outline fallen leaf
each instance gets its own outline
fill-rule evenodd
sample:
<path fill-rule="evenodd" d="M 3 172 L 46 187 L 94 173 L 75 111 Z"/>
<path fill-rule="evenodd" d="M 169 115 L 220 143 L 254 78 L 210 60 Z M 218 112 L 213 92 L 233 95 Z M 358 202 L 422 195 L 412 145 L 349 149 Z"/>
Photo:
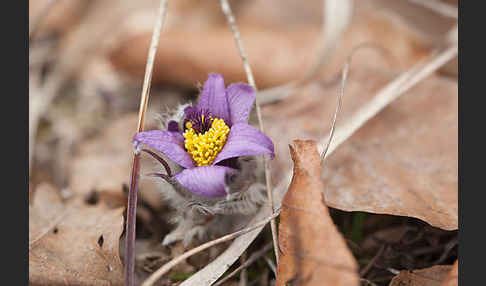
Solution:
<path fill-rule="evenodd" d="M 111 123 L 102 130 L 99 136 L 92 138 L 80 143 L 77 151 L 72 161 L 69 183 L 70 189 L 74 194 L 87 194 L 94 190 L 101 191 L 121 191 L 123 184 L 129 185 L 130 166 L 131 162 L 130 154 L 133 153 L 133 147 L 131 143 L 131 138 L 136 131 L 137 114 L 130 114 Z"/>
<path fill-rule="evenodd" d="M 95 192 L 102 197 L 121 198 L 115 201 L 126 204 L 126 196 L 123 192 L 123 186 L 129 186 L 130 173 L 133 153 L 133 147 L 131 140 L 136 131 L 136 126 L 138 119 L 138 114 L 132 113 L 119 118 L 108 125 L 96 137 L 87 139 L 79 144 L 79 148 L 73 158 L 70 166 L 69 189 L 74 195 L 80 195 L 87 198 Z M 151 206 L 157 208 L 162 205 L 162 197 L 158 191 L 154 180 L 146 180 L 142 179 L 139 184 L 139 195 L 143 197 Z M 153 159 L 146 156 L 142 156 L 142 165 L 141 174 L 149 173 L 145 170 L 155 164 Z M 146 125 L 147 130 L 153 127 L 154 123 L 151 119 Z"/>
<path fill-rule="evenodd" d="M 290 146 L 291 155 L 294 162 L 294 173 L 291 185 L 282 202 L 278 239 L 281 254 L 277 271 L 277 285 L 285 285 L 289 282 L 294 282 L 300 285 L 359 285 L 359 279 L 357 272 L 357 264 L 344 239 L 337 229 L 330 217 L 328 209 L 322 199 L 322 192 L 323 184 L 320 179 L 321 169 L 321 161 L 315 141 L 309 140 L 305 141 L 295 140 L 294 147 Z"/>
<path fill-rule="evenodd" d="M 328 170 L 323 176 L 326 187 L 325 196 L 329 204 L 349 211 L 356 210 L 416 217 L 426 221 L 434 226 L 449 230 L 458 229 L 458 195 L 457 191 L 458 153 L 458 107 L 457 82 L 436 77 L 424 81 L 385 109 L 358 131 L 329 158 L 326 163 Z"/>
<path fill-rule="evenodd" d="M 222 74 L 227 82 L 237 82 L 246 80 L 246 76 L 241 64 L 241 60 L 235 45 L 231 30 L 227 26 L 203 31 L 172 31 L 164 32 L 155 59 L 153 77 L 153 83 L 170 83 L 195 88 L 195 83 L 204 82 L 207 78 L 208 73 L 213 72 Z M 318 31 L 297 31 L 293 32 L 264 30 L 259 26 L 242 27 L 240 32 L 245 41 L 245 49 L 248 54 L 249 62 L 254 72 L 257 86 L 262 88 L 283 83 L 294 79 L 304 70 L 308 69 L 315 53 L 301 48 L 302 42 L 306 42 L 311 51 L 318 41 Z M 127 38 L 120 42 L 110 53 L 110 60 L 117 69 L 136 78 L 142 78 L 145 70 L 146 52 L 150 44 L 151 32 L 147 31 Z M 197 49 L 192 45 L 188 45 L 188 38 L 192 42 L 197 44 Z"/>
<path fill-rule="evenodd" d="M 453 264 L 452 269 L 443 281 L 441 285 L 442 286 L 457 286 L 458 284 L 458 275 L 459 277 L 458 268 L 458 260 L 455 260 L 457 261 Z"/>
<path fill-rule="evenodd" d="M 414 217 L 421 219 L 434 226 L 449 230 L 457 229 L 458 225 L 457 199 L 458 131 L 458 109 L 457 82 L 446 78 L 434 75 L 424 80 L 392 103 L 370 120 L 327 158 L 323 174 L 325 199 L 329 206 L 346 211 L 362 211 Z M 266 106 L 263 110 L 266 131 L 276 144 L 276 157 L 272 164 L 273 181 L 277 182 L 284 179 L 285 173 L 281 171 L 287 169 L 291 161 L 285 151 L 287 143 L 296 138 L 321 138 L 328 133 L 337 100 L 338 85 L 336 80 L 335 84 L 315 83 L 296 91 L 282 102 Z M 363 65 L 351 69 L 336 128 L 367 102 L 388 82 L 394 77 L 392 72 Z M 357 53 L 356 57 L 366 56 Z"/>
<path fill-rule="evenodd" d="M 119 256 L 119 240 L 123 230 L 123 214 L 124 208 L 110 209 L 101 203 L 91 207 L 80 200 L 72 200 L 65 204 L 61 200 L 53 187 L 44 184 L 39 186 L 34 193 L 33 203 L 29 208 L 29 283 L 35 285 L 123 285 L 123 266 Z"/>
<path fill-rule="evenodd" d="M 252 68 L 257 87 L 261 89 L 279 85 L 301 78 L 316 59 L 321 34 L 321 25 L 315 20 L 321 17 L 321 9 L 302 9 L 298 15 L 294 6 L 277 3 L 281 8 L 273 13 L 283 13 L 288 20 L 290 10 L 295 17 L 304 18 L 310 17 L 312 21 L 301 21 L 298 29 L 290 24 L 275 20 L 275 16 L 266 21 L 262 14 L 252 15 L 248 12 L 258 9 L 269 10 L 268 6 L 258 1 L 251 4 L 241 6 L 242 18 L 235 10 L 235 16 L 238 20 L 239 29 L 249 63 Z M 211 26 L 204 29 L 168 29 L 162 33 L 156 56 L 153 76 L 152 80 L 154 84 L 164 84 L 169 83 L 194 88 L 196 82 L 203 82 L 210 72 L 221 73 L 227 82 L 246 81 L 246 76 L 229 26 L 224 22 Z M 341 69 L 343 63 L 353 48 L 363 43 L 372 43 L 387 49 L 390 54 L 390 58 L 370 54 L 366 61 L 377 66 L 390 65 L 391 60 L 396 67 L 408 67 L 428 54 L 430 50 L 424 43 L 422 39 L 402 22 L 392 19 L 394 15 L 388 15 L 386 11 L 366 8 L 357 12 L 349 27 L 338 44 L 338 48 L 330 61 L 320 75 L 327 76 L 332 75 Z M 109 59 L 117 69 L 138 79 L 143 77 L 146 61 L 146 56 L 151 38 L 151 28 L 121 36 L 107 53 Z M 198 47 L 188 44 L 188 39 Z M 314 2 L 310 7 L 317 6 Z"/>
<path fill-rule="evenodd" d="M 408 270 L 403 270 L 396 276 L 391 281 L 389 286 L 440 286 L 442 281 L 445 279 L 452 268 L 452 265 L 438 265 L 428 268 L 410 271 Z"/>
<path fill-rule="evenodd" d="M 37 30 L 38 28 L 38 36 L 43 34 L 64 33 L 73 28 L 80 20 L 88 7 L 88 1 L 63 1 L 41 0 L 29 0 L 29 19 L 32 26 L 39 19 Z"/>

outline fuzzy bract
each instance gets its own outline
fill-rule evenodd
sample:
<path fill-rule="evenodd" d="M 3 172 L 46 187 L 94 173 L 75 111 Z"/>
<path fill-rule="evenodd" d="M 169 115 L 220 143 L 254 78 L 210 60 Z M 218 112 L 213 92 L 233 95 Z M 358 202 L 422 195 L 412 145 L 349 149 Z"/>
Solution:
<path fill-rule="evenodd" d="M 168 122 L 168 130 L 152 130 L 137 133 L 133 139 L 134 145 L 143 144 L 164 154 L 170 159 L 184 168 L 180 173 L 174 175 L 175 179 L 183 186 L 195 194 L 207 197 L 221 197 L 227 195 L 225 189 L 225 175 L 238 172 L 238 167 L 231 163 L 238 157 L 269 154 L 274 158 L 274 146 L 271 140 L 263 133 L 254 127 L 248 124 L 248 118 L 256 96 L 254 89 L 249 85 L 241 83 L 230 84 L 226 89 L 221 74 L 210 74 L 208 79 L 205 83 L 197 105 L 186 107 L 181 122 L 172 121 Z"/>

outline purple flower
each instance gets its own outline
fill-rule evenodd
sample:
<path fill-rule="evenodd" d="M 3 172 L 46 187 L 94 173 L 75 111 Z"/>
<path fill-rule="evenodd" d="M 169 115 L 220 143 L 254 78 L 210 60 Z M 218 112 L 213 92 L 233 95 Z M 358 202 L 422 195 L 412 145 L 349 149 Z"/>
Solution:
<path fill-rule="evenodd" d="M 137 133 L 132 140 L 136 145 L 144 144 L 164 154 L 170 159 L 182 166 L 183 170 L 173 176 L 177 182 L 190 191 L 195 194 L 207 197 L 221 197 L 226 195 L 225 186 L 225 177 L 227 173 L 233 174 L 238 172 L 238 168 L 234 163 L 237 157 L 255 155 L 270 154 L 274 158 L 274 147 L 272 141 L 262 132 L 246 123 L 256 95 L 252 87 L 242 83 L 231 84 L 225 90 L 224 81 L 221 75 L 215 74 L 210 74 L 201 94 L 197 106 L 189 106 L 184 109 L 184 116 L 181 122 L 172 121 L 168 122 L 168 131 L 152 130 Z"/>

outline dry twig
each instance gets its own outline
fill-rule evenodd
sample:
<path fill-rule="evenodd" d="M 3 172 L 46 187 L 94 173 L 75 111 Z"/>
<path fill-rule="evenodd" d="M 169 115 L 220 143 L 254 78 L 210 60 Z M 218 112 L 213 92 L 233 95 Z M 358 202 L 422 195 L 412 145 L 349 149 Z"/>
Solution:
<path fill-rule="evenodd" d="M 140 286 L 149 286 L 154 284 L 160 277 L 166 273 L 176 265 L 180 263 L 191 256 L 211 247 L 220 243 L 231 240 L 241 235 L 249 232 L 265 225 L 280 214 L 280 209 L 264 220 L 254 225 L 241 230 L 237 231 L 214 240 L 210 241 L 188 251 L 179 256 L 176 257 L 161 267 L 156 271 L 149 276 Z"/>
<path fill-rule="evenodd" d="M 383 253 L 384 249 L 385 249 L 385 245 L 382 245 L 376 254 L 371 260 L 359 273 L 361 277 L 364 277 L 373 266 Z"/>
<path fill-rule="evenodd" d="M 219 281 L 214 284 L 213 285 L 213 286 L 217 286 L 221 285 L 231 278 L 239 272 L 245 269 L 261 257 L 265 255 L 267 251 L 271 249 L 272 248 L 272 244 L 270 243 L 265 245 L 262 249 L 252 254 L 249 259 L 248 259 L 241 265 L 229 274 Z"/>
<path fill-rule="evenodd" d="M 323 152 L 320 154 L 321 158 L 321 163 L 323 166 L 325 156 L 328 150 L 333 137 L 337 118 L 337 116 L 340 110 L 342 103 L 342 99 L 344 95 L 344 89 L 349 69 L 350 58 L 347 63 L 345 65 L 342 72 L 342 76 L 341 87 L 340 91 L 338 95 L 338 103 L 336 107 L 336 109 L 334 113 L 328 142 Z"/>
<path fill-rule="evenodd" d="M 139 176 L 140 160 L 140 152 L 136 151 L 133 160 L 131 172 L 130 185 L 127 210 L 125 250 L 126 255 L 125 264 L 125 285 L 134 286 L 135 249 L 135 237 L 136 215 L 137 192 Z M 141 97 L 141 100 L 139 112 L 137 132 L 143 131 L 145 115 L 147 108 L 154 61 L 159 41 L 160 32 L 164 21 L 167 7 L 167 0 L 161 0 L 158 17 L 154 28 L 148 55 Z"/>
<path fill-rule="evenodd" d="M 359 51 L 366 48 L 370 48 L 374 49 L 379 50 L 386 54 L 388 53 L 388 51 L 377 45 L 373 43 L 368 43 L 364 43 L 359 45 L 353 49 L 347 58 L 344 67 L 342 71 L 340 91 L 338 95 L 338 103 L 335 111 L 333 116 L 333 120 L 331 125 L 331 129 L 329 135 L 329 139 L 325 148 L 321 155 L 322 164 L 324 164 L 324 160 L 332 140 L 334 133 L 338 114 L 342 105 L 342 99 L 344 95 L 344 90 L 346 83 L 349 71 L 349 67 L 351 63 L 353 56 Z"/>
<path fill-rule="evenodd" d="M 231 27 L 233 34 L 243 65 L 249 84 L 253 87 L 256 93 L 257 90 L 252 72 L 248 62 L 246 54 L 244 50 L 239 31 L 237 27 L 229 4 L 227 0 L 220 0 L 221 6 L 224 13 Z M 266 154 L 264 157 L 264 164 L 267 194 L 271 211 L 274 212 L 274 208 L 272 188 L 271 182 L 269 158 Z M 278 263 L 279 256 L 278 247 L 276 224 L 275 220 L 271 220 L 271 225 L 272 237 L 274 246 L 274 250 L 277 262 Z M 256 111 L 260 130 L 264 132 L 263 122 L 261 112 L 259 97 L 257 96 L 255 100 Z"/>

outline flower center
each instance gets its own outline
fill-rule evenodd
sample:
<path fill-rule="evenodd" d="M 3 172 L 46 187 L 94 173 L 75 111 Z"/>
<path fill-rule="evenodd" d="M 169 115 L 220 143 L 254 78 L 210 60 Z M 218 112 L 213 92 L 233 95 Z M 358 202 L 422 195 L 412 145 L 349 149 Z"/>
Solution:
<path fill-rule="evenodd" d="M 223 119 L 214 118 L 210 118 L 211 122 L 211 127 L 206 131 L 204 133 L 195 131 L 190 120 L 185 123 L 186 130 L 183 132 L 185 147 L 187 151 L 192 157 L 198 166 L 206 166 L 211 165 L 224 146 L 226 142 L 230 128 L 225 123 Z M 205 120 L 204 115 L 200 116 L 203 123 Z"/>

